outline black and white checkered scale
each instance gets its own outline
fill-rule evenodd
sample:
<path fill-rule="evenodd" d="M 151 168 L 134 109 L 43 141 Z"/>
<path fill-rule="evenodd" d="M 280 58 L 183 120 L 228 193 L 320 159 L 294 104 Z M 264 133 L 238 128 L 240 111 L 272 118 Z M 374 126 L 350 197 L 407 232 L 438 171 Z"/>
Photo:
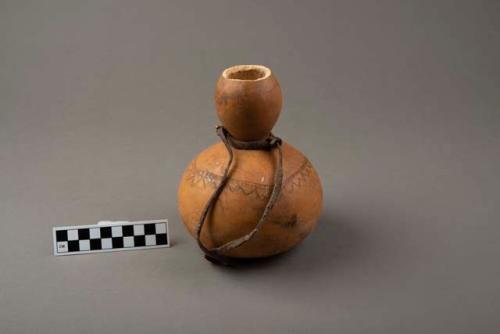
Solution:
<path fill-rule="evenodd" d="M 69 255 L 69 253 L 100 251 L 106 251 L 135 248 L 143 248 L 163 246 L 168 246 L 168 239 L 166 222 L 154 222 L 150 223 L 133 223 L 125 225 L 107 226 L 94 225 L 91 227 L 77 227 L 55 230 L 56 252 L 57 255 Z"/>

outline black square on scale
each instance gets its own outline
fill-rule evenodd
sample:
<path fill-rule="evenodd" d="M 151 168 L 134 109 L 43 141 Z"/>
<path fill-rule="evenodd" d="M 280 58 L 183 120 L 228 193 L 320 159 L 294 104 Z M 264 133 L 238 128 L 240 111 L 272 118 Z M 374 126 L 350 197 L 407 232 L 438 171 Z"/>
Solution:
<path fill-rule="evenodd" d="M 150 224 L 145 224 L 144 226 L 145 234 L 148 235 L 157 233 L 155 231 L 155 224 L 153 223 L 148 223 Z"/>
<path fill-rule="evenodd" d="M 166 245 L 167 243 L 167 235 L 165 234 L 159 234 L 157 235 L 156 236 L 156 245 Z"/>
<path fill-rule="evenodd" d="M 79 240 L 85 240 L 90 239 L 89 230 L 90 229 L 87 228 L 83 229 L 78 229 L 78 236 Z"/>
<path fill-rule="evenodd" d="M 123 236 L 133 236 L 134 232 L 134 230 L 133 225 L 126 225 L 122 227 Z"/>
<path fill-rule="evenodd" d="M 61 241 L 67 241 L 68 239 L 67 230 L 60 230 L 56 231 L 56 241 L 60 242 Z"/>
<path fill-rule="evenodd" d="M 112 246 L 114 249 L 117 248 L 123 248 L 123 238 L 121 237 L 113 237 L 112 240 Z"/>
<path fill-rule="evenodd" d="M 77 240 L 70 240 L 72 241 L 68 241 L 68 251 L 70 252 L 74 252 L 79 251 L 79 241 Z"/>
<path fill-rule="evenodd" d="M 91 239 L 90 242 L 90 249 L 93 250 L 100 250 L 101 248 L 101 239 Z"/>
<path fill-rule="evenodd" d="M 145 246 L 145 237 L 144 235 L 140 235 L 138 236 L 134 236 L 134 245 L 137 247 Z"/>
<path fill-rule="evenodd" d="M 111 227 L 102 227 L 101 226 L 100 231 L 101 238 L 111 238 Z"/>

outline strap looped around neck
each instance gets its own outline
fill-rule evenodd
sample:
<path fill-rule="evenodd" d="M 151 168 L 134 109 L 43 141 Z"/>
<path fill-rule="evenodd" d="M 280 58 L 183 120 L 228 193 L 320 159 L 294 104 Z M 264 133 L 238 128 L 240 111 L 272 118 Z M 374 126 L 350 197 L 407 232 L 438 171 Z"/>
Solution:
<path fill-rule="evenodd" d="M 216 131 L 218 135 L 228 151 L 229 157 L 224 173 L 220 182 L 216 189 L 209 199 L 200 217 L 199 223 L 196 228 L 196 239 L 199 246 L 205 254 L 206 259 L 217 264 L 228 265 L 234 265 L 237 261 L 223 254 L 242 245 L 252 239 L 260 229 L 279 198 L 281 192 L 283 180 L 283 163 L 282 140 L 271 133 L 268 137 L 262 140 L 254 141 L 240 141 L 233 138 L 223 126 L 217 126 Z M 206 220 L 207 215 L 214 205 L 223 190 L 229 179 L 229 171 L 232 165 L 234 159 L 233 148 L 244 150 L 269 150 L 278 149 L 278 156 L 277 167 L 274 176 L 274 182 L 271 194 L 262 214 L 254 229 L 246 235 L 211 249 L 205 247 L 201 241 L 201 232 Z"/>

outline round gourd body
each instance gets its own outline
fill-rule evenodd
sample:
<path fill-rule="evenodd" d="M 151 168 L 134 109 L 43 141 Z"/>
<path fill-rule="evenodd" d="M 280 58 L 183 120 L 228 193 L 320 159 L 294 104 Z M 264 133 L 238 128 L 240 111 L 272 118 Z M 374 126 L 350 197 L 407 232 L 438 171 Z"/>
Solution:
<path fill-rule="evenodd" d="M 322 190 L 319 178 L 313 166 L 303 154 L 287 143 L 283 143 L 283 168 L 284 174 L 282 191 L 278 200 L 259 232 L 251 240 L 223 255 L 236 258 L 254 258 L 271 256 L 287 251 L 303 240 L 314 228 L 322 209 Z M 257 150 L 243 150 L 233 149 L 234 157 L 229 180 L 209 214 L 201 234 L 201 242 L 208 248 L 216 247 L 249 233 L 257 223 L 271 194 L 278 153 L 276 149 L 271 151 Z M 189 165 L 182 176 L 178 192 L 179 210 L 183 223 L 194 238 L 202 211 L 222 178 L 229 156 L 223 143 L 218 143 L 201 152 Z"/>

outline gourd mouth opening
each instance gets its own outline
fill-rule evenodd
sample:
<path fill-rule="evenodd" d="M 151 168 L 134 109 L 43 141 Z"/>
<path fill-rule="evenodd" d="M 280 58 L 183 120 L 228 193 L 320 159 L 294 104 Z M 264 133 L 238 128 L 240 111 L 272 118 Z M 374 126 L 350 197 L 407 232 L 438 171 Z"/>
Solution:
<path fill-rule="evenodd" d="M 265 66 L 257 65 L 238 65 L 228 68 L 223 71 L 222 76 L 226 79 L 240 81 L 257 81 L 265 79 L 271 75 L 271 70 Z"/>

